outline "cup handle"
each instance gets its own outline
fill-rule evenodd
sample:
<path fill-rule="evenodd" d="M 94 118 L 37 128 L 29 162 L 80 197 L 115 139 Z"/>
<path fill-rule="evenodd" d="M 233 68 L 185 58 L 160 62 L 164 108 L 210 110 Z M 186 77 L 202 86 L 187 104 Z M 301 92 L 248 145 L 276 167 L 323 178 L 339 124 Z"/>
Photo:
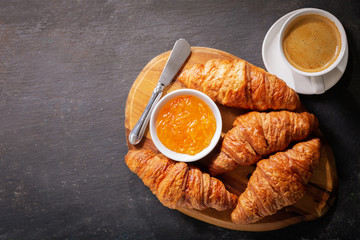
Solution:
<path fill-rule="evenodd" d="M 323 75 L 319 76 L 311 76 L 311 83 L 315 94 L 321 94 L 325 92 L 325 85 Z"/>

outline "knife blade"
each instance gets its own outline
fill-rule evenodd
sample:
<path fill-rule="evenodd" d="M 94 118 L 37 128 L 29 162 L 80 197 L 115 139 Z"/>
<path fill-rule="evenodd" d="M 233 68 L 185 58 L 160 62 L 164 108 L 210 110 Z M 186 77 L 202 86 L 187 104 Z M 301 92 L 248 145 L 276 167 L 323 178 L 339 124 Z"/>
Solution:
<path fill-rule="evenodd" d="M 175 42 L 174 46 L 167 61 L 156 86 L 144 111 L 136 124 L 130 133 L 128 139 L 130 144 L 135 145 L 139 143 L 142 138 L 148 123 L 153 108 L 160 99 L 162 95 L 163 89 L 171 83 L 173 79 L 184 63 L 190 54 L 191 50 L 191 46 L 186 40 L 181 38 Z"/>

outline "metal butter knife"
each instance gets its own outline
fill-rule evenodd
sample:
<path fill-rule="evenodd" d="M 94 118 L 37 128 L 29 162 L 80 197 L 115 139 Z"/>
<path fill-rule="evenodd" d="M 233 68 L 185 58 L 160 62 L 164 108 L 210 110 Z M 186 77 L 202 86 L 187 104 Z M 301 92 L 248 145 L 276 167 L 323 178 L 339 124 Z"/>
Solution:
<path fill-rule="evenodd" d="M 153 108 L 160 99 L 164 88 L 169 85 L 186 60 L 190 54 L 191 50 L 190 44 L 184 39 L 178 39 L 175 43 L 168 60 L 163 70 L 157 85 L 154 90 L 146 107 L 144 111 L 136 124 L 132 130 L 129 135 L 129 141 L 132 145 L 136 145 L 140 142 L 142 138 L 148 123 Z"/>

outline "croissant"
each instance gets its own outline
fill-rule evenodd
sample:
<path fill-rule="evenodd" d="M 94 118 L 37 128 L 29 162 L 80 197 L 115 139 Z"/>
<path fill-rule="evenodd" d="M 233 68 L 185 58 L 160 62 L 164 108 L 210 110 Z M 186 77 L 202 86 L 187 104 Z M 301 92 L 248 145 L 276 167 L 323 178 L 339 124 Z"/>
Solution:
<path fill-rule="evenodd" d="M 206 94 L 215 101 L 219 103 L 227 106 L 261 111 L 269 109 L 280 110 L 280 109 L 293 110 L 299 108 L 301 104 L 298 95 L 292 89 L 288 87 L 284 81 L 260 68 L 253 65 L 241 59 L 233 60 L 226 60 L 215 59 L 207 61 L 205 65 L 201 64 L 194 65 L 190 70 L 184 70 L 178 79 L 189 88 L 196 89 Z"/>
<path fill-rule="evenodd" d="M 313 168 L 318 164 L 320 156 L 320 139 L 316 138 L 308 141 L 296 144 L 293 148 L 283 152 L 279 152 L 266 159 L 259 161 L 255 170 L 249 180 L 248 185 L 244 192 L 239 196 L 238 203 L 235 209 L 231 214 L 231 218 L 234 223 L 241 224 L 246 224 L 253 223 L 265 217 L 273 214 L 284 207 L 293 204 L 304 196 L 305 192 L 305 187 L 312 173 Z"/>
<path fill-rule="evenodd" d="M 231 171 L 239 165 L 251 165 L 257 162 L 263 157 L 275 152 L 285 150 L 291 142 L 303 140 L 318 127 L 318 123 L 317 119 L 314 115 L 307 112 L 297 113 L 282 110 L 268 113 L 252 112 L 237 117 L 233 124 L 233 128 L 225 134 L 220 154 L 210 160 L 209 167 L 209 171 L 212 176 Z"/>
<path fill-rule="evenodd" d="M 213 208 L 219 211 L 230 209 L 234 209 L 237 203 L 237 196 L 227 191 L 223 183 L 219 180 L 206 173 L 202 173 L 199 169 L 194 166 L 189 166 L 183 162 L 176 162 L 167 158 L 164 155 L 155 153 L 150 150 L 130 150 L 125 157 L 125 161 L 130 170 L 137 174 L 141 178 L 145 185 L 149 187 L 153 194 L 155 194 L 162 204 L 170 208 L 175 209 L 181 207 L 202 210 L 208 208 Z"/>

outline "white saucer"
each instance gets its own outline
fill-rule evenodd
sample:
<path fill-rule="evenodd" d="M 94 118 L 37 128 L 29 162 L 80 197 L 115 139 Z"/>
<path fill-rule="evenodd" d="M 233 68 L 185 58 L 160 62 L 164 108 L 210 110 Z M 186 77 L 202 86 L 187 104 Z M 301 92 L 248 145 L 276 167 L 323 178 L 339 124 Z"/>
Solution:
<path fill-rule="evenodd" d="M 304 76 L 297 73 L 291 70 L 286 64 L 282 58 L 280 51 L 280 47 L 278 43 L 279 39 L 279 33 L 282 26 L 288 18 L 298 10 L 289 13 L 282 17 L 274 23 L 267 33 L 264 39 L 262 47 L 262 55 L 263 61 L 267 71 L 275 75 L 286 82 L 288 86 L 295 90 L 297 93 L 304 94 L 316 94 L 311 83 L 310 77 Z M 333 70 L 323 76 L 325 85 L 325 91 L 329 89 L 335 85 L 340 79 L 345 71 L 347 65 L 348 59 L 348 46 L 343 57 L 338 66 Z"/>

